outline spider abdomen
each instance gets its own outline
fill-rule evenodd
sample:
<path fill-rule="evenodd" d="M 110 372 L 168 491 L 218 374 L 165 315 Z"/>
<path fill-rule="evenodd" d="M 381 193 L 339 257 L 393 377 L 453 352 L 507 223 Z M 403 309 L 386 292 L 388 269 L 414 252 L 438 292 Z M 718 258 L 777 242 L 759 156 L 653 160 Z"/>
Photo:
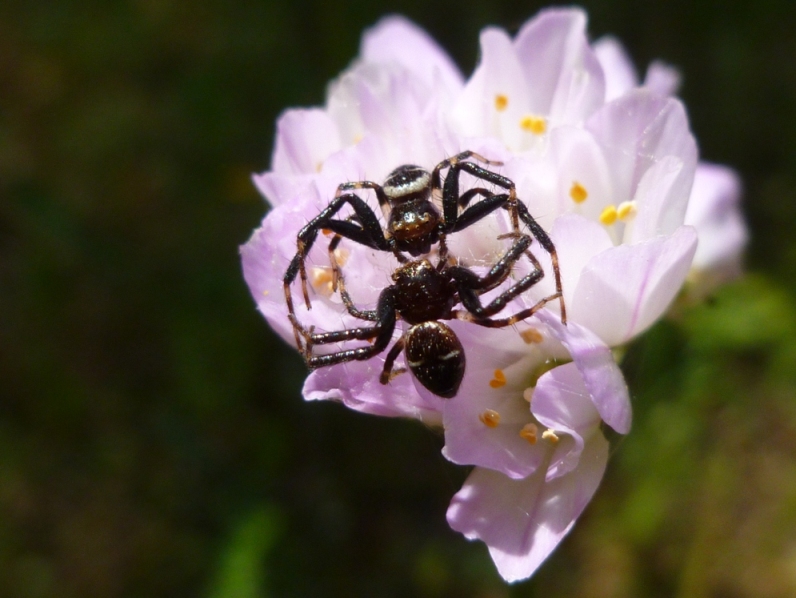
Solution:
<path fill-rule="evenodd" d="M 456 395 L 464 375 L 466 362 L 463 345 L 450 327 L 440 321 L 428 321 L 411 327 L 404 335 L 406 364 L 420 383 L 431 392 L 443 398 L 451 398 Z"/>

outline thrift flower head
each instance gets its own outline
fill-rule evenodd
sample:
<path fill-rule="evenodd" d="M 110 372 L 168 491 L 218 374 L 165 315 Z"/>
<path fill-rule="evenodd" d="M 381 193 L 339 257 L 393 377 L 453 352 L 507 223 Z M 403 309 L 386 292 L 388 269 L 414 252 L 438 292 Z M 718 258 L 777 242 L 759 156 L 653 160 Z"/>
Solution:
<path fill-rule="evenodd" d="M 556 300 L 515 326 L 492 329 L 461 320 L 446 320 L 467 353 L 464 378 L 454 398 L 440 399 L 406 372 L 381 385 L 379 379 L 388 350 L 365 361 L 351 361 L 313 370 L 302 389 L 307 400 L 337 400 L 356 410 L 380 415 L 413 417 L 445 429 L 445 458 L 475 468 L 447 511 L 450 525 L 467 537 L 485 542 L 501 575 L 509 582 L 529 577 L 568 532 L 596 490 L 605 468 L 609 448 L 600 427 L 603 422 L 621 434 L 629 431 L 631 416 L 627 387 L 609 349 L 633 338 L 660 318 L 684 283 L 696 251 L 697 231 L 684 223 L 697 165 L 697 151 L 682 104 L 671 95 L 673 71 L 661 66 L 653 84 L 637 87 L 632 73 L 605 67 L 610 45 L 591 46 L 586 36 L 586 15 L 579 9 L 547 9 L 524 25 L 515 37 L 491 27 L 481 33 L 481 62 L 468 80 L 427 34 L 401 17 L 388 17 L 364 34 L 359 57 L 330 87 L 325 107 L 289 110 L 280 117 L 271 170 L 255 177 L 255 183 L 273 208 L 242 250 L 244 274 L 258 306 L 275 331 L 293 345 L 295 340 L 282 289 L 285 272 L 297 252 L 297 232 L 328 206 L 341 182 L 369 180 L 381 183 L 396 166 L 415 163 L 427 169 L 467 149 L 503 165 L 490 168 L 516 183 L 517 196 L 550 235 L 557 249 L 568 321 L 565 325 Z M 351 316 L 335 283 L 326 243 L 319 237 L 306 258 L 311 308 L 296 300 L 296 317 L 306 329 L 334 332 L 373 324 Z M 334 252 L 351 299 L 359 309 L 373 309 L 399 263 L 393 255 L 344 238 Z M 447 237 L 451 257 L 479 274 L 486 273 L 507 250 L 511 225 L 505 210 L 497 210 L 479 222 Z M 530 247 L 546 274 L 542 280 L 512 300 L 496 317 L 518 313 L 556 292 L 550 256 L 535 243 Z M 482 295 L 485 302 L 499 295 L 533 268 L 529 259 L 516 262 L 508 281 Z M 369 344 L 365 340 L 324 346 L 331 352 Z M 381 211 L 371 190 L 357 192 L 378 215 Z M 485 183 L 463 173 L 461 192 Z M 392 342 L 406 330 L 400 321 Z M 353 212 L 342 210 L 337 218 L 347 219 Z"/>

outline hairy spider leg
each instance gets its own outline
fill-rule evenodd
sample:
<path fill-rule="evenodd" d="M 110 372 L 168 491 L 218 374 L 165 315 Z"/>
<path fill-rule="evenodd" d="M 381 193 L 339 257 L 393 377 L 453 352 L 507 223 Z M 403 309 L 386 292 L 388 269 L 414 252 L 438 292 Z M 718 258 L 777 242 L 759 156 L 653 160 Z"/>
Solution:
<path fill-rule="evenodd" d="M 514 244 L 485 276 L 479 277 L 467 268 L 451 267 L 453 277 L 457 282 L 459 297 L 467 311 L 453 310 L 453 317 L 482 326 L 494 328 L 507 327 L 530 317 L 549 302 L 559 298 L 559 293 L 555 293 L 541 300 L 532 306 L 505 318 L 495 319 L 489 317 L 503 310 L 508 302 L 535 284 L 543 277 L 544 273 L 538 260 L 526 249 L 530 246 L 531 238 L 526 235 L 521 235 Z M 496 287 L 507 278 L 512 267 L 524 253 L 534 265 L 534 270 L 502 293 L 486 306 L 482 305 L 479 294 Z"/>
<path fill-rule="evenodd" d="M 467 150 L 440 162 L 435 167 L 432 172 L 431 178 L 432 190 L 438 191 L 441 189 L 440 174 L 441 170 L 449 167 L 461 161 L 471 158 L 488 165 L 497 166 L 502 166 L 503 162 L 490 160 L 481 155 L 469 150 Z"/>
<path fill-rule="evenodd" d="M 381 185 L 374 182 L 365 180 L 366 181 L 360 181 L 341 183 L 336 192 L 335 197 L 341 196 L 346 191 L 365 189 L 370 189 L 374 191 L 380 206 L 383 215 L 386 221 L 388 221 L 390 208 L 389 200 L 386 195 Z"/>
<path fill-rule="evenodd" d="M 516 190 L 515 184 L 510 179 L 486 169 L 473 162 L 459 161 L 455 158 L 449 159 L 450 167 L 442 188 L 443 213 L 445 222 L 445 231 L 458 230 L 457 221 L 460 216 L 459 209 L 467 204 L 477 194 L 481 193 L 480 187 L 478 191 L 472 190 L 459 195 L 459 176 L 462 171 L 469 173 L 476 178 L 496 185 L 508 191 L 508 198 L 502 203 L 509 203 L 512 220 L 513 229 L 518 232 L 519 228 L 517 217 L 514 207 L 517 203 Z M 492 203 L 491 209 L 485 212 L 481 217 L 501 206 Z M 485 201 L 494 194 L 488 192 Z M 493 162 L 486 162 L 490 164 L 502 164 Z M 439 164 L 434 171 L 438 173 Z"/>
<path fill-rule="evenodd" d="M 334 198 L 327 207 L 315 218 L 302 228 L 297 237 L 297 253 L 289 265 L 283 280 L 289 313 L 294 313 L 292 300 L 289 287 L 300 273 L 303 295 L 307 308 L 311 309 L 307 287 L 307 278 L 305 266 L 305 260 L 321 229 L 328 229 L 335 233 L 371 248 L 388 251 L 392 250 L 392 242 L 386 238 L 376 215 L 364 200 L 353 194 L 347 194 Z M 345 205 L 349 205 L 354 209 L 358 222 L 332 219 Z"/>
<path fill-rule="evenodd" d="M 453 265 L 449 270 L 451 277 L 455 281 L 460 299 L 465 308 L 477 318 L 486 318 L 500 311 L 512 300 L 540 280 L 543 276 L 543 272 L 538 261 L 528 250 L 533 239 L 527 235 L 521 235 L 494 265 L 487 274 L 480 276 L 468 268 Z M 504 282 L 510 274 L 513 267 L 523 255 L 527 255 L 534 265 L 534 270 L 518 281 L 502 293 L 486 306 L 481 305 L 480 295 L 495 288 Z"/>
<path fill-rule="evenodd" d="M 483 195 L 484 199 L 471 206 L 459 215 L 451 232 L 456 232 L 465 228 L 484 217 L 499 207 L 503 207 L 510 211 L 513 220 L 519 219 L 524 223 L 546 252 L 550 255 L 554 274 L 556 293 L 551 298 L 558 298 L 560 303 L 561 317 L 562 324 L 566 324 L 567 319 L 562 287 L 560 270 L 556 248 L 549 236 L 530 214 L 526 205 L 519 200 L 511 204 L 509 195 L 493 195 L 484 188 L 473 188 L 462 194 L 459 199 L 459 206 L 464 207 L 477 195 Z M 515 236 L 519 234 L 518 225 L 514 222 L 515 232 L 508 236 Z M 529 257 L 539 266 L 532 254 L 528 253 Z M 450 173 L 445 182 L 446 187 L 450 177 Z M 462 163 L 461 166 L 469 163 Z"/>
<path fill-rule="evenodd" d="M 391 340 L 396 324 L 396 315 L 394 291 L 391 286 L 380 293 L 377 309 L 378 318 L 375 326 L 353 328 L 340 331 L 317 333 L 313 331 L 302 331 L 306 341 L 304 356 L 306 362 L 311 369 L 323 367 L 356 360 L 361 361 L 367 360 L 383 351 Z M 343 350 L 322 355 L 312 355 L 312 346 L 352 340 L 369 340 L 375 339 L 372 344 L 351 349 Z"/>
<path fill-rule="evenodd" d="M 561 324 L 567 325 L 567 317 L 562 286 L 560 268 L 556 249 L 550 237 L 531 215 L 523 202 L 517 202 L 517 211 L 520 218 L 543 248 L 550 255 L 554 276 L 556 293 L 547 299 L 556 297 L 559 299 Z"/>
<path fill-rule="evenodd" d="M 343 237 L 340 235 L 335 235 L 329 245 L 328 252 L 333 274 L 333 290 L 338 291 L 347 310 L 351 315 L 357 318 L 368 321 L 378 321 L 377 310 L 360 310 L 354 304 L 345 286 L 345 279 L 341 268 L 334 253 Z"/>

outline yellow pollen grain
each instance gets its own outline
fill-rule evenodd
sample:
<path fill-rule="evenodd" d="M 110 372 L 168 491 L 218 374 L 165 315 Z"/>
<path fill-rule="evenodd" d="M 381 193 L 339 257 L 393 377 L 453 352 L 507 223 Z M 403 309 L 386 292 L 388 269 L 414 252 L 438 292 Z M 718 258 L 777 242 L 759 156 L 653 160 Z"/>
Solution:
<path fill-rule="evenodd" d="M 635 201 L 625 201 L 620 204 L 617 209 L 617 215 L 620 220 L 625 221 L 633 217 L 636 213 L 636 205 Z"/>
<path fill-rule="evenodd" d="M 500 421 L 500 414 L 496 411 L 490 409 L 486 409 L 483 413 L 479 415 L 479 420 L 485 425 L 490 428 L 495 428 L 499 425 Z"/>
<path fill-rule="evenodd" d="M 553 444 L 557 444 L 560 439 L 552 429 L 548 429 L 543 432 L 542 437 L 543 439 L 548 441 Z"/>
<path fill-rule="evenodd" d="M 263 290 L 262 293 L 263 296 L 266 297 L 270 294 L 270 291 L 268 290 Z"/>
<path fill-rule="evenodd" d="M 538 439 L 537 432 L 538 434 L 538 429 L 536 425 L 532 423 L 528 423 L 519 431 L 519 436 L 524 439 L 531 445 L 535 445 Z"/>
<path fill-rule="evenodd" d="M 527 387 L 523 392 L 523 399 L 530 404 L 532 401 L 533 394 L 535 389 L 535 387 Z"/>
<path fill-rule="evenodd" d="M 506 384 L 506 378 L 504 372 L 500 369 L 496 369 L 494 372 L 494 377 L 489 383 L 490 387 L 495 388 L 500 388 Z"/>
<path fill-rule="evenodd" d="M 546 122 L 544 118 L 531 115 L 525 115 L 520 121 L 520 127 L 526 131 L 540 136 L 546 132 Z"/>
<path fill-rule="evenodd" d="M 605 207 L 600 215 L 599 219 L 602 224 L 607 226 L 611 225 L 616 221 L 618 216 L 616 207 L 612 204 Z"/>
<path fill-rule="evenodd" d="M 521 337 L 526 344 L 539 344 L 543 342 L 544 338 L 542 334 L 538 330 L 534 328 L 529 328 L 519 333 Z"/>
<path fill-rule="evenodd" d="M 571 198 L 575 203 L 579 204 L 583 202 L 587 199 L 588 195 L 586 188 L 582 186 L 579 182 L 575 181 L 573 183 L 569 193 Z"/>
<path fill-rule="evenodd" d="M 508 103 L 508 97 L 503 94 L 497 94 L 495 97 L 495 107 L 498 112 L 501 112 L 507 109 Z"/>

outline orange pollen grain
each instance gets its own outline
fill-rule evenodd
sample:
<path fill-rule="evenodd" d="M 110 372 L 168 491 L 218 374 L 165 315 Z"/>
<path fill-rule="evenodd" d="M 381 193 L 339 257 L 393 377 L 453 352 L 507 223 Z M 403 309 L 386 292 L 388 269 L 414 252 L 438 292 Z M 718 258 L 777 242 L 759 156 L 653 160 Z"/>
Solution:
<path fill-rule="evenodd" d="M 506 378 L 504 372 L 500 369 L 496 369 L 494 372 L 494 377 L 489 383 L 490 387 L 495 388 L 500 388 L 506 384 Z"/>
<path fill-rule="evenodd" d="M 538 437 L 537 435 L 538 429 L 536 425 L 532 423 L 528 423 L 523 427 L 519 433 L 519 436 L 524 439 L 530 444 L 533 445 L 537 443 Z"/>
<path fill-rule="evenodd" d="M 588 196 L 588 193 L 585 187 L 582 186 L 579 182 L 575 181 L 573 183 L 569 193 L 571 198 L 574 202 L 579 204 L 586 200 Z"/>
<path fill-rule="evenodd" d="M 490 428 L 495 428 L 499 425 L 500 421 L 500 414 L 496 411 L 488 409 L 479 415 L 479 420 L 485 425 Z"/>
<path fill-rule="evenodd" d="M 521 337 L 526 344 L 539 344 L 543 342 L 544 338 L 542 334 L 538 330 L 534 328 L 529 328 L 519 333 Z"/>
<path fill-rule="evenodd" d="M 328 236 L 332 234 L 332 230 L 326 228 L 322 228 L 321 230 L 322 234 Z"/>
<path fill-rule="evenodd" d="M 502 112 L 507 108 L 508 104 L 508 97 L 503 94 L 497 94 L 495 97 L 495 107 L 497 111 Z"/>

